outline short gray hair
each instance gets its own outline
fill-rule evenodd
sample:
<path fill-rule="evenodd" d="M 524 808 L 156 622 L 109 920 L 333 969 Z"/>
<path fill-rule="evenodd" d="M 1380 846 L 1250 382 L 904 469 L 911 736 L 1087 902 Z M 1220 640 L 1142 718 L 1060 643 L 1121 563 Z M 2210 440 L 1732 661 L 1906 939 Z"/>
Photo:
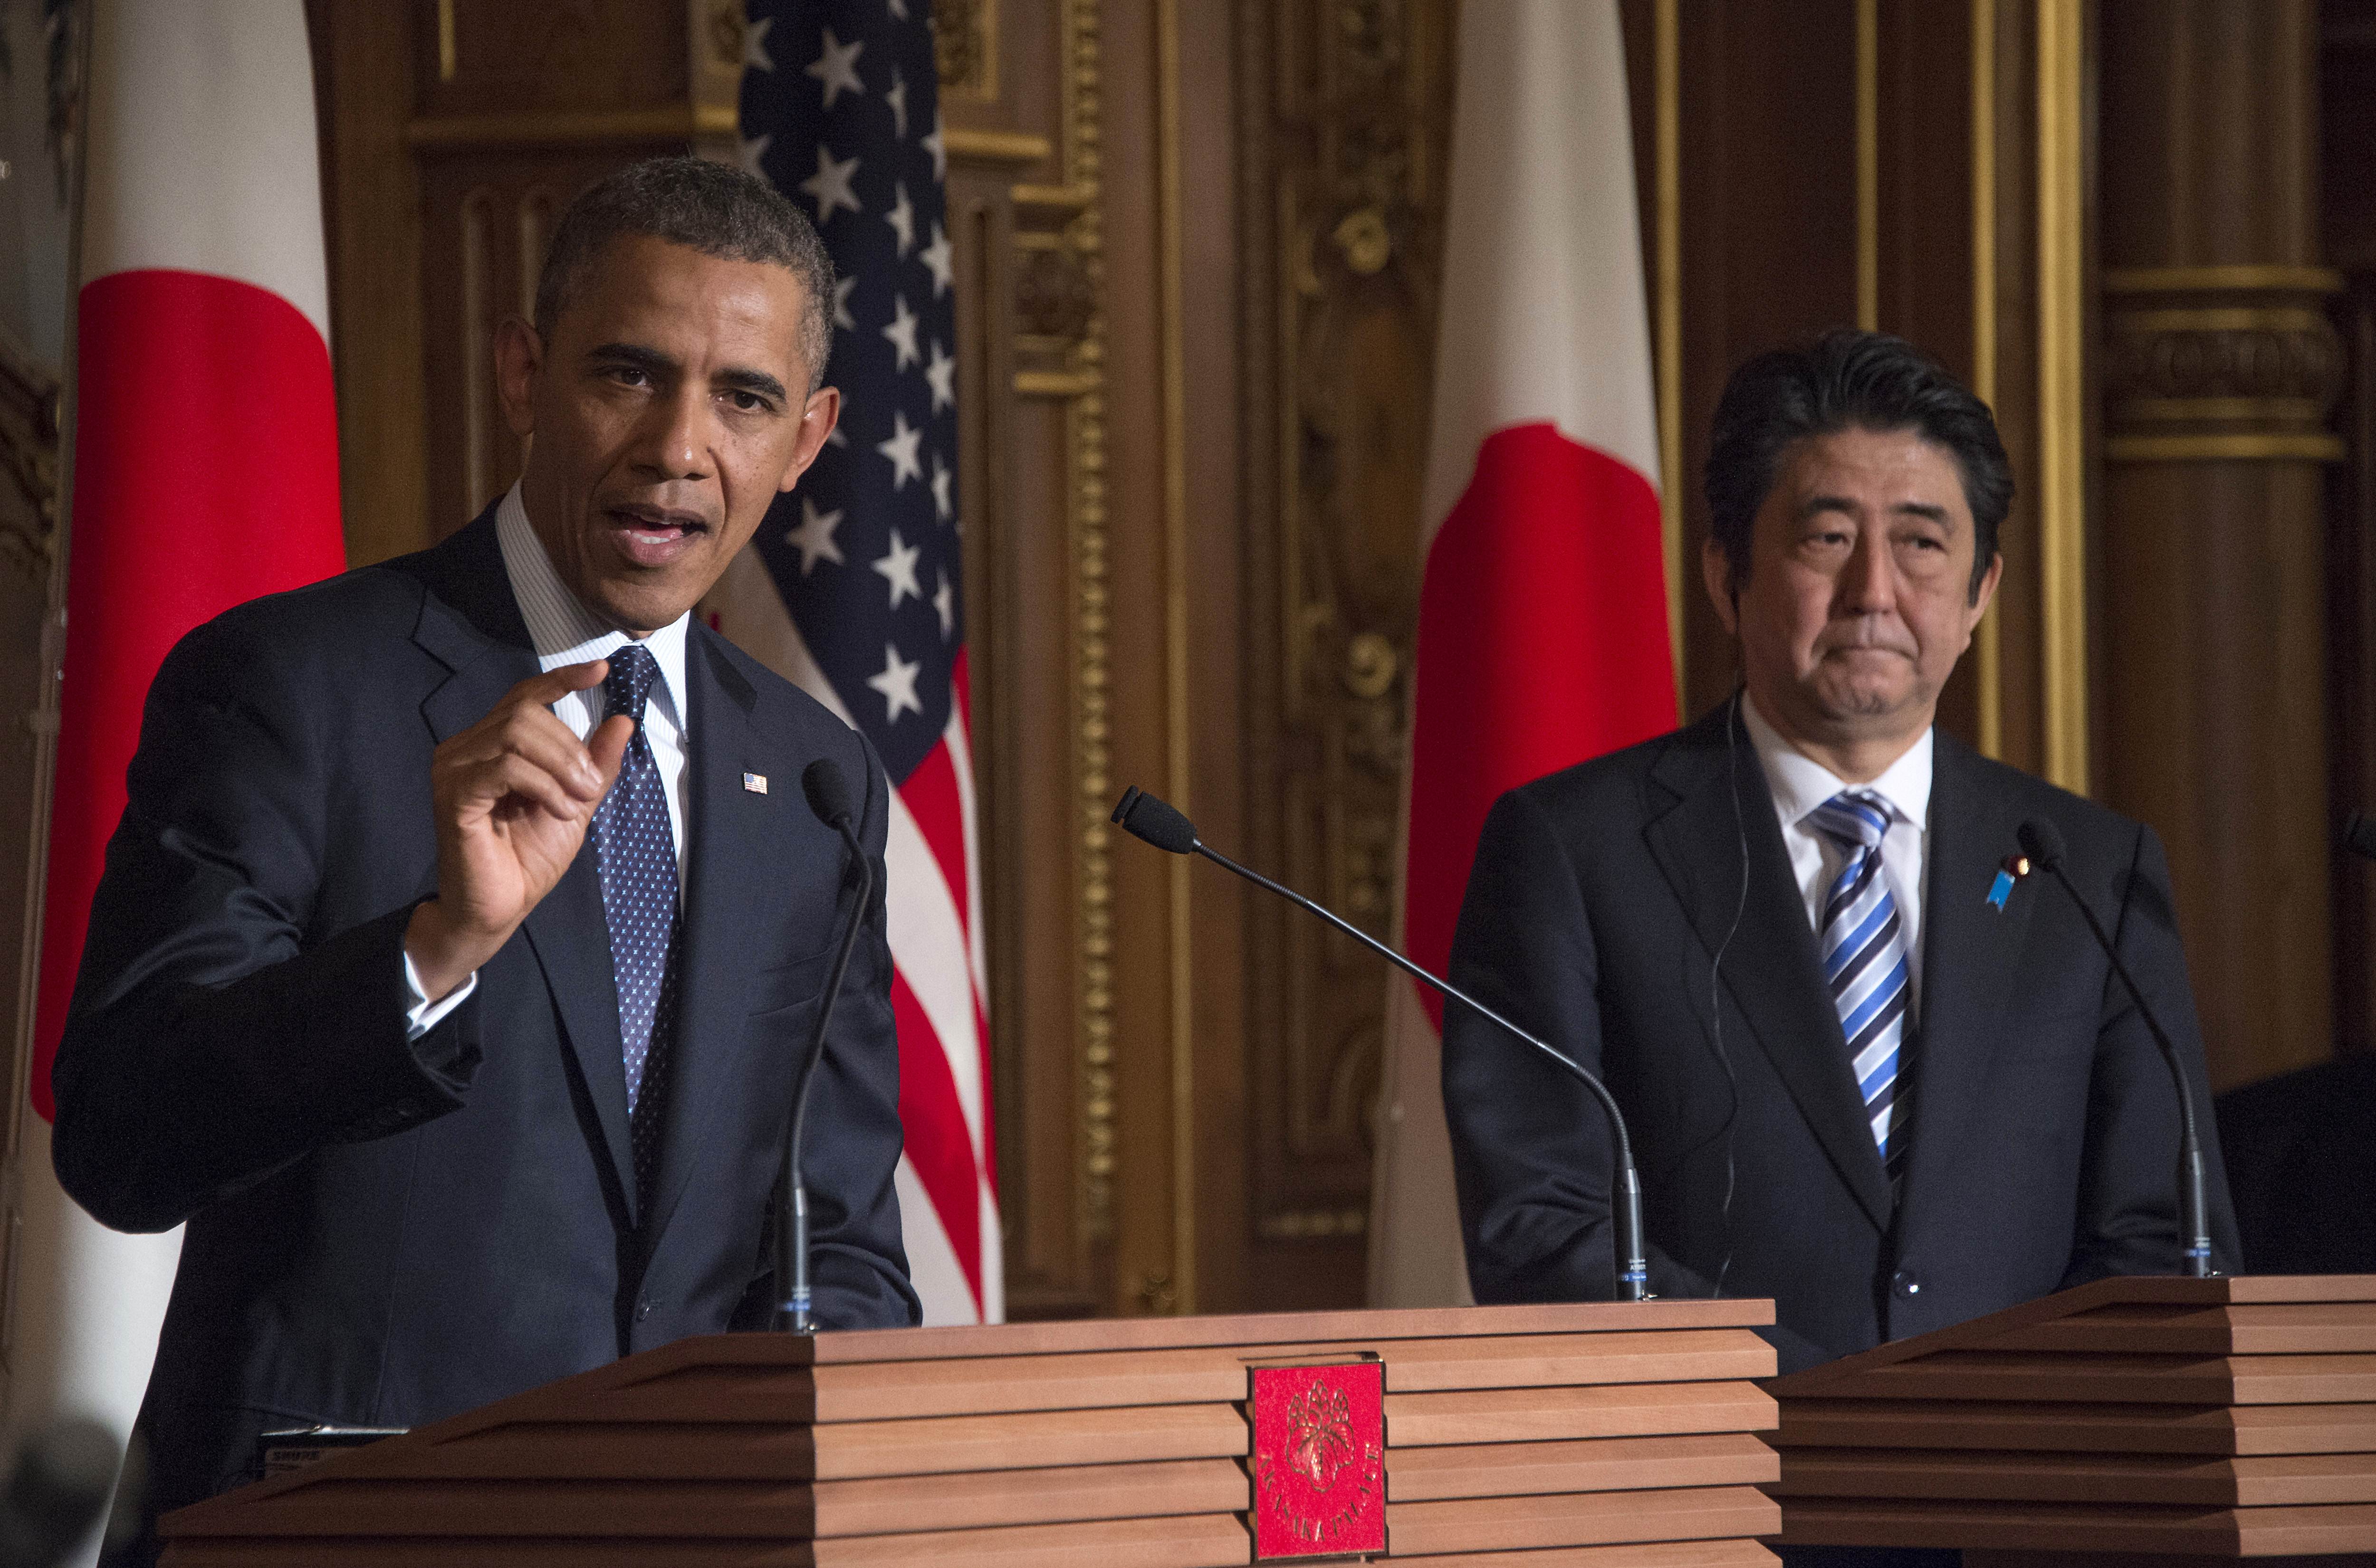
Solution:
<path fill-rule="evenodd" d="M 613 241 L 625 236 L 649 236 L 720 259 L 780 266 L 792 272 L 804 288 L 807 309 L 800 331 L 800 349 L 808 362 L 810 393 L 821 386 L 831 343 L 834 265 L 814 227 L 794 203 L 759 176 L 716 160 L 688 156 L 654 158 L 627 166 L 588 187 L 569 205 L 555 229 L 539 278 L 532 326 L 547 343 L 559 318 L 586 282 L 597 260 Z"/>

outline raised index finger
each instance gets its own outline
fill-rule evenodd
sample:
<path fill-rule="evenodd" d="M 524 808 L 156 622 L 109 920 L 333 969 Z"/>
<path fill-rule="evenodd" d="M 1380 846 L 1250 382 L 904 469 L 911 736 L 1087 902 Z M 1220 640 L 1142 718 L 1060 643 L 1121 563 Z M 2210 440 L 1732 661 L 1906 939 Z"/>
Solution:
<path fill-rule="evenodd" d="M 507 695 L 507 700 L 526 700 L 541 707 L 549 707 L 569 694 L 597 685 L 607 676 L 608 660 L 596 659 L 580 663 L 557 667 L 518 683 Z"/>

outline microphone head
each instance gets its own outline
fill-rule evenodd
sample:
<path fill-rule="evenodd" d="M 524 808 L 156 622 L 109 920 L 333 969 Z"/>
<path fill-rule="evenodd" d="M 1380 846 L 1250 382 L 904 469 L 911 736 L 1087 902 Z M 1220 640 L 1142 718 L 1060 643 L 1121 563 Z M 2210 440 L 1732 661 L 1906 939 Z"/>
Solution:
<path fill-rule="evenodd" d="M 2016 833 L 2022 849 L 2031 861 L 2042 869 L 2054 869 L 2064 858 L 2065 843 L 2058 828 L 2051 822 L 2035 818 L 2023 822 Z"/>
<path fill-rule="evenodd" d="M 845 775 L 836 763 L 828 758 L 820 758 L 810 765 L 802 774 L 802 788 L 808 802 L 819 820 L 830 827 L 838 827 L 839 824 L 853 817 L 853 806 Z"/>
<path fill-rule="evenodd" d="M 1133 835 L 1160 849 L 1176 854 L 1193 853 L 1198 842 L 1194 828 L 1187 818 L 1168 803 L 1133 785 L 1117 804 L 1111 819 Z"/>
<path fill-rule="evenodd" d="M 2356 811 L 2350 817 L 2344 835 L 2344 841 L 2346 847 L 2362 857 L 2376 861 L 2376 820 Z"/>

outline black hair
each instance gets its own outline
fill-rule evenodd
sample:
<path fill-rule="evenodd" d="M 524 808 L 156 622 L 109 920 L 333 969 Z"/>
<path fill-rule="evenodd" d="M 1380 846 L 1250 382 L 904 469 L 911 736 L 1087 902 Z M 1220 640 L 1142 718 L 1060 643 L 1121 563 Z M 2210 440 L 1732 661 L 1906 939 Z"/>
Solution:
<path fill-rule="evenodd" d="M 835 279 L 833 263 L 813 224 L 795 204 L 761 177 L 714 160 L 675 155 L 633 163 L 589 186 L 570 204 L 555 228 L 537 286 L 532 326 L 548 343 L 556 323 L 612 240 L 630 235 L 650 236 L 719 259 L 777 265 L 792 271 L 803 286 L 808 309 L 801 325 L 800 348 L 809 365 L 811 393 L 821 384 L 830 346 Z"/>
<path fill-rule="evenodd" d="M 1902 338 L 1875 332 L 1838 328 L 1805 345 L 1768 350 L 1741 364 L 1728 381 L 1715 415 L 1705 481 L 1713 538 L 1725 553 L 1736 588 L 1749 577 L 1754 517 L 1774 484 L 1784 454 L 1799 440 L 1852 428 L 1885 433 L 1911 430 L 1945 450 L 1956 462 L 1976 529 L 1971 594 L 1975 601 L 1997 551 L 1999 529 L 2011 509 L 2014 488 L 2011 466 L 1990 408 L 1933 360 Z"/>

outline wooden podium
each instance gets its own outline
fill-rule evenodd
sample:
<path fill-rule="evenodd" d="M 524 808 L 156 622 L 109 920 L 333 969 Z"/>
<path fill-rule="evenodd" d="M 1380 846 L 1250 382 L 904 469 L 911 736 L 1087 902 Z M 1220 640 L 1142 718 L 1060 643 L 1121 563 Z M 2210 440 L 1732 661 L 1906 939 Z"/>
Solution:
<path fill-rule="evenodd" d="M 1774 1372 L 1774 1352 L 1751 1328 L 1773 1320 L 1770 1302 L 1722 1301 L 1135 1320 L 687 1340 L 267 1479 L 164 1518 L 165 1563 L 360 1568 L 408 1565 L 995 1565 L 1015 1568 L 1194 1568 L 1250 1562 L 1254 1478 L 1247 1404 L 1252 1366 L 1304 1361 L 1382 1362 L 1383 1425 L 1367 1461 L 1380 1477 L 1388 1557 L 1448 1568 L 1725 1568 L 1776 1561 L 1756 1540 L 1779 1527 L 1779 1510 L 1757 1487 L 1776 1479 L 1776 1456 L 1754 1434 L 1774 1427 L 1776 1404 L 1751 1381 Z"/>
<path fill-rule="evenodd" d="M 2105 1279 L 2048 1299 L 1774 1381 L 1780 1406 L 1782 1539 L 1786 1544 L 1966 1548 L 1967 1563 L 2056 1562 L 2297 1556 L 2376 1563 L 2376 1277 Z"/>

